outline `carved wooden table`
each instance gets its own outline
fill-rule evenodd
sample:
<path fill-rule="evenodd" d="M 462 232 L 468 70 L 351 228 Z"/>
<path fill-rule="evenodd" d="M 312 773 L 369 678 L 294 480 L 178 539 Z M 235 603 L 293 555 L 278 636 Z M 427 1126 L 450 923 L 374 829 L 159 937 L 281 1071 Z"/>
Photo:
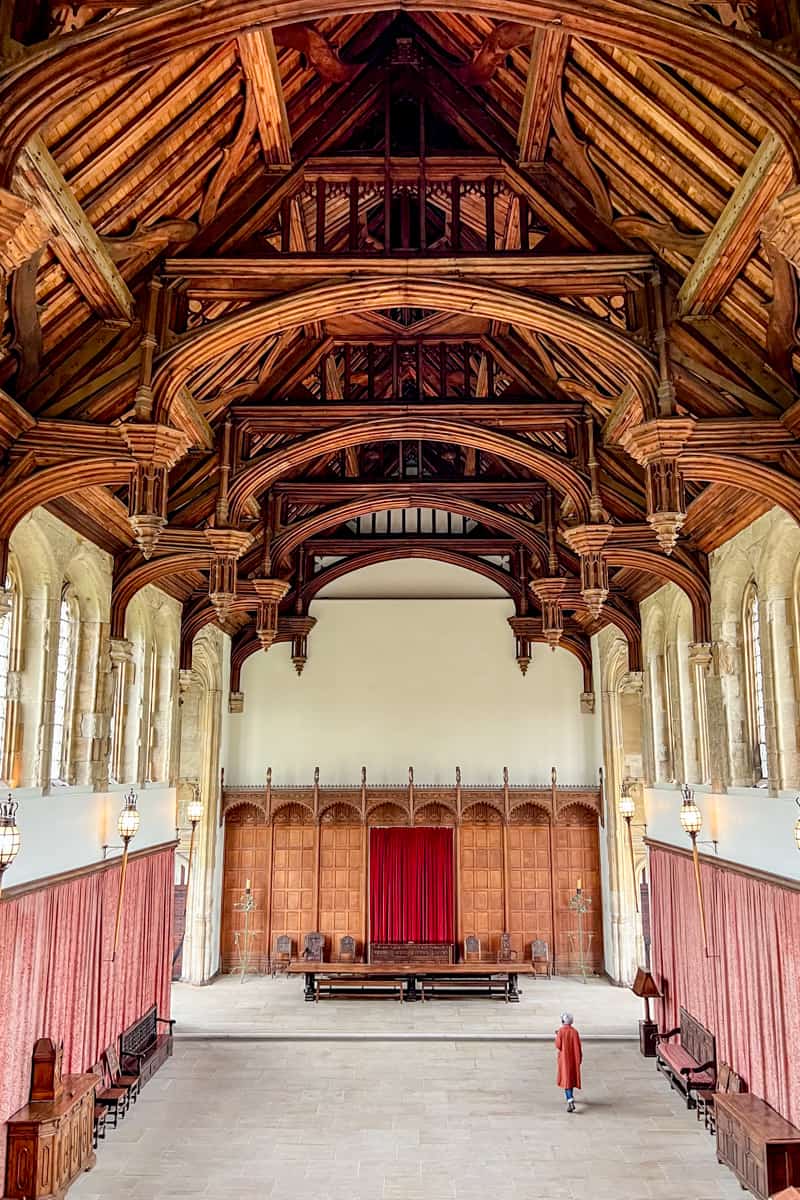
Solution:
<path fill-rule="evenodd" d="M 92 1074 L 63 1077 L 63 1093 L 57 1100 L 32 1102 L 9 1118 L 5 1192 L 6 1200 L 61 1200 L 77 1176 L 94 1165 L 96 1157 L 93 1147 L 93 1126 L 95 1093 L 98 1077 Z"/>
<path fill-rule="evenodd" d="M 369 980 L 403 980 L 405 984 L 405 1001 L 416 1001 L 422 997 L 418 986 L 427 980 L 438 979 L 443 981 L 460 982 L 468 989 L 470 980 L 484 980 L 494 977 L 508 979 L 508 1001 L 519 1002 L 520 994 L 517 980 L 520 975 L 534 976 L 534 968 L 531 962 L 516 962 L 509 964 L 477 963 L 443 964 L 408 963 L 391 965 L 374 964 L 308 963 L 295 962 L 288 967 L 289 974 L 305 974 L 305 1000 L 311 1002 L 316 1000 L 315 976 L 321 976 L 339 979 L 352 979 L 355 988 L 358 984 L 369 986 Z"/>
<path fill-rule="evenodd" d="M 717 1159 L 729 1166 L 742 1184 L 761 1200 L 767 1200 L 783 1190 L 800 1185 L 800 1130 L 785 1120 L 763 1100 L 750 1094 L 715 1093 Z"/>

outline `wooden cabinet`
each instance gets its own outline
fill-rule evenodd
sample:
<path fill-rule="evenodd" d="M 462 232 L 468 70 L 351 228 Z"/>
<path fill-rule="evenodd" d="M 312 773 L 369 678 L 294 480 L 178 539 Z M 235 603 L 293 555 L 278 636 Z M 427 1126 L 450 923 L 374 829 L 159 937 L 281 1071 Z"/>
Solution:
<path fill-rule="evenodd" d="M 800 1185 L 800 1130 L 786 1121 L 760 1098 L 747 1094 L 730 1094 L 716 1093 L 715 1099 L 717 1146 L 717 1159 L 728 1165 L 737 1176 L 741 1184 L 761 1200 L 768 1200 L 788 1187 Z"/>
<path fill-rule="evenodd" d="M 8 1136 L 5 1191 L 6 1200 L 61 1200 L 76 1177 L 93 1166 L 96 1158 L 93 1148 L 93 1120 L 97 1076 L 88 1074 L 63 1077 L 63 1088 L 58 1100 L 31 1102 L 12 1116 L 8 1122 Z"/>

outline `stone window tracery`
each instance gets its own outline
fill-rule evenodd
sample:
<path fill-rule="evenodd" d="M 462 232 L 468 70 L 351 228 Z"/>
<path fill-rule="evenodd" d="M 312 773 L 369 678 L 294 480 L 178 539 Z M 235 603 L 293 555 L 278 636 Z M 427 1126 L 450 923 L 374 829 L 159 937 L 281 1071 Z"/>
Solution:
<path fill-rule="evenodd" d="M 6 745 L 7 734 L 10 733 L 8 715 L 10 675 L 14 653 L 14 633 L 18 602 L 18 591 L 14 577 L 10 572 L 5 581 L 5 607 L 0 620 L 0 762 L 4 779 L 9 776 L 6 766 L 11 748 Z"/>
<path fill-rule="evenodd" d="M 50 778 L 52 782 L 69 782 L 69 757 L 71 737 L 71 722 L 74 692 L 78 625 L 78 612 L 74 595 L 69 587 L 65 586 L 62 592 L 59 615 L 53 697 L 53 711 L 50 768 Z"/>
<path fill-rule="evenodd" d="M 767 729 L 763 664 L 761 616 L 758 593 L 755 583 L 751 582 L 745 592 L 744 613 L 744 623 L 745 679 L 747 691 L 747 706 L 750 744 L 753 752 L 753 769 L 757 784 L 764 784 L 768 778 Z"/>

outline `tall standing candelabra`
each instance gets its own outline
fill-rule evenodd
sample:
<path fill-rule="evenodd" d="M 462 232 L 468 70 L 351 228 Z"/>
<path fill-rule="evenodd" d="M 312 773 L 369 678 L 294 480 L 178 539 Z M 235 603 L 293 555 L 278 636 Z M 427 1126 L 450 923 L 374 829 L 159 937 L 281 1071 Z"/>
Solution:
<path fill-rule="evenodd" d="M 254 934 L 250 927 L 250 917 L 255 908 L 255 903 L 248 878 L 245 890 L 242 894 L 240 900 L 234 903 L 234 910 L 244 914 L 244 929 L 234 931 L 234 942 L 239 958 L 239 964 L 233 968 L 231 974 L 240 973 L 240 982 L 243 982 L 248 971 Z"/>
<path fill-rule="evenodd" d="M 578 962 L 584 984 L 587 977 L 587 958 L 591 949 L 593 930 L 584 931 L 584 915 L 591 910 L 592 899 L 584 894 L 580 877 L 577 881 L 576 892 L 570 897 L 569 908 L 577 914 L 577 931 L 570 932 L 568 936 L 572 948 L 577 945 Z"/>

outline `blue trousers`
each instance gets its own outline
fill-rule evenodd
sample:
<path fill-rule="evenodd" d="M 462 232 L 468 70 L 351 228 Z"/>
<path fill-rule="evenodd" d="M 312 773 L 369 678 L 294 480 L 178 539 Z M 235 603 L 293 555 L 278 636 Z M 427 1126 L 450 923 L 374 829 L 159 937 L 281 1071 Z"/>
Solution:
<path fill-rule="evenodd" d="M 568 1087 L 565 1091 L 565 1097 L 568 1102 L 573 1100 L 573 1089 Z"/>

